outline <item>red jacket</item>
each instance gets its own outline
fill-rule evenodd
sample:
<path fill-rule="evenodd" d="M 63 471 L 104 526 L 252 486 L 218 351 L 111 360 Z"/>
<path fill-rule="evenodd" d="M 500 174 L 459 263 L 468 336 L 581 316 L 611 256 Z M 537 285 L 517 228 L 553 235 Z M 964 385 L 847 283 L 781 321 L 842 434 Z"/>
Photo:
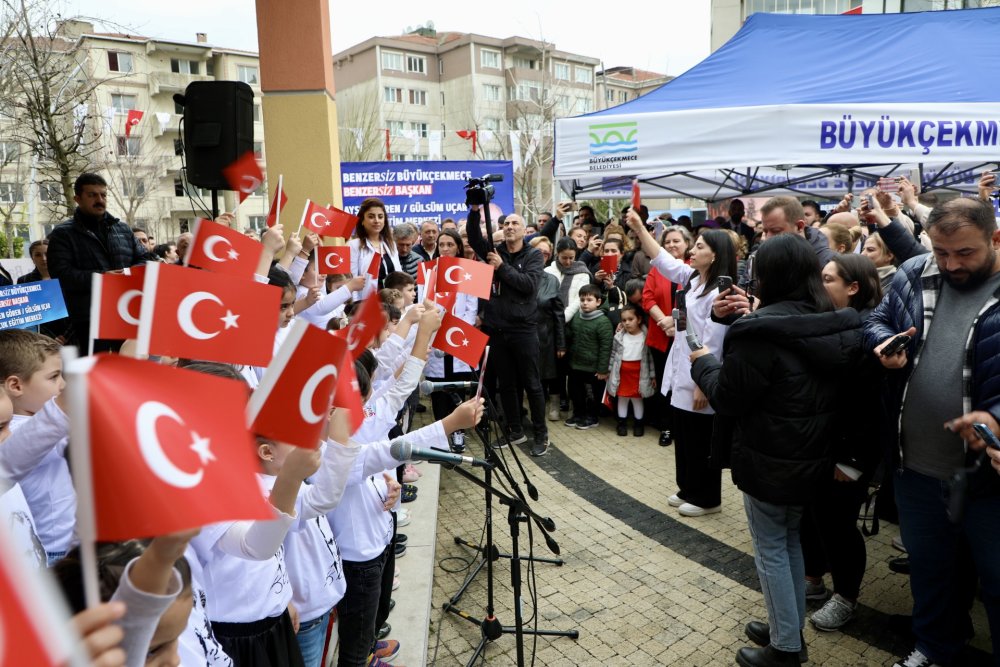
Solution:
<path fill-rule="evenodd" d="M 673 283 L 666 278 L 658 271 L 654 269 L 648 273 L 643 290 L 642 307 L 648 313 L 653 305 L 658 306 L 667 317 L 672 314 L 672 293 Z M 672 341 L 656 324 L 651 317 L 647 327 L 646 345 L 662 352 L 667 352 Z"/>

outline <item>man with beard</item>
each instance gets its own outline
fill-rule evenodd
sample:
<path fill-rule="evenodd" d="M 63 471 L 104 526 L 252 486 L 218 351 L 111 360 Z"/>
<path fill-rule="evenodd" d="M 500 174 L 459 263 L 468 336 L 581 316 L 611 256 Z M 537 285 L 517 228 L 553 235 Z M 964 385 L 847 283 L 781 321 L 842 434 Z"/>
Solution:
<path fill-rule="evenodd" d="M 1000 546 L 1000 476 L 987 464 L 969 475 L 962 516 L 949 519 L 949 497 L 955 489 L 948 483 L 959 469 L 973 466 L 986 444 L 972 431 L 972 423 L 984 423 L 995 433 L 1000 433 L 1000 242 L 1000 236 L 992 210 L 977 200 L 957 199 L 935 207 L 925 223 L 934 252 L 914 256 L 901 265 L 886 296 L 864 327 L 864 344 L 888 370 L 887 425 L 896 436 L 890 446 L 899 448 L 902 463 L 893 474 L 902 537 L 910 558 L 915 650 L 896 667 L 928 667 L 952 664 L 968 639 L 969 591 L 962 583 L 961 551 L 968 549 L 980 577 L 981 595 L 990 623 L 995 655 L 1000 655 Z M 913 337 L 898 353 L 882 357 L 881 350 L 899 333 Z"/>

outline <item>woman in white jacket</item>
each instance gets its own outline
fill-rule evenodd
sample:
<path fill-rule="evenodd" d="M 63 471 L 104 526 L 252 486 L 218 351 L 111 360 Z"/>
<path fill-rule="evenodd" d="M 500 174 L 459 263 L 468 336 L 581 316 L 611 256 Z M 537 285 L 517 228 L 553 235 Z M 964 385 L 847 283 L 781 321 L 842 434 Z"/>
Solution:
<path fill-rule="evenodd" d="M 384 203 L 377 198 L 368 198 L 363 201 L 359 209 L 358 220 L 355 231 L 355 237 L 348 242 L 351 252 L 351 271 L 354 276 L 366 276 L 365 287 L 360 291 L 354 293 L 353 298 L 357 301 L 382 288 L 385 277 L 390 273 L 401 270 L 401 264 L 397 252 L 391 228 L 389 224 Z M 368 272 L 372 261 L 377 253 L 381 256 L 377 278 L 373 278 Z"/>

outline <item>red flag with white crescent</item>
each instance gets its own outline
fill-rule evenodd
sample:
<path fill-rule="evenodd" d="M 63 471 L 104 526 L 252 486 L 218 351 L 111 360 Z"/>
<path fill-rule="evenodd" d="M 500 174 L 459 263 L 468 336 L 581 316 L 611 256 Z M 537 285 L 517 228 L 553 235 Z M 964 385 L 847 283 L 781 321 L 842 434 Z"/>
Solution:
<path fill-rule="evenodd" d="M 334 392 L 344 362 L 353 363 L 348 355 L 346 342 L 301 319 L 296 319 L 290 324 L 291 329 L 271 363 L 267 368 L 247 407 L 247 416 L 253 432 L 268 438 L 306 448 L 315 449 L 323 438 Z"/>
<path fill-rule="evenodd" d="M 351 250 L 349 246 L 320 246 L 315 249 L 318 254 L 319 273 L 322 275 L 343 275 L 351 273 Z"/>
<path fill-rule="evenodd" d="M 367 270 L 367 274 L 372 277 L 373 280 L 378 280 L 382 257 L 381 253 L 374 253 L 374 254 Z"/>
<path fill-rule="evenodd" d="M 194 234 L 183 262 L 187 265 L 252 281 L 264 249 L 261 243 L 238 231 L 211 220 L 200 219 L 195 222 Z"/>
<path fill-rule="evenodd" d="M 345 340 L 352 360 L 356 360 L 366 349 L 370 341 L 376 337 L 385 326 L 387 321 L 380 298 L 373 294 L 365 299 L 347 327 L 336 332 L 336 334 Z"/>
<path fill-rule="evenodd" d="M 338 383 L 333 400 L 333 405 L 337 408 L 343 408 L 350 412 L 352 432 L 357 431 L 363 423 L 364 419 L 363 398 L 360 394 L 360 390 L 353 360 L 343 364 L 338 379 Z"/>
<path fill-rule="evenodd" d="M 132 267 L 129 274 L 95 273 L 92 278 L 91 325 L 90 338 L 93 340 L 100 339 L 123 340 L 137 338 L 145 270 L 144 266 Z"/>
<path fill-rule="evenodd" d="M 238 192 L 238 201 L 241 203 L 261 186 L 264 180 L 264 176 L 253 151 L 251 150 L 246 152 L 229 165 L 223 168 L 223 174 L 231 190 Z"/>
<path fill-rule="evenodd" d="M 138 110 L 128 110 L 125 125 L 125 136 L 130 137 L 132 129 L 140 122 L 143 117 L 144 113 Z"/>
<path fill-rule="evenodd" d="M 490 337 L 463 320 L 447 312 L 442 319 L 442 323 L 432 344 L 434 348 L 456 357 L 472 367 L 477 367 Z"/>
<path fill-rule="evenodd" d="M 326 209 L 331 229 L 327 235 L 337 237 L 346 238 L 350 238 L 354 232 L 357 225 L 358 220 L 357 216 L 332 206 L 328 206 Z"/>
<path fill-rule="evenodd" d="M 288 198 L 284 191 L 283 187 L 279 187 L 271 203 L 266 219 L 266 224 L 269 229 L 277 223 L 279 212 L 283 210 L 288 201 Z"/>
<path fill-rule="evenodd" d="M 463 258 L 451 257 L 442 257 L 438 260 L 437 269 L 437 292 L 458 292 L 468 294 L 485 299 L 489 299 L 493 280 L 494 268 L 488 264 Z"/>
<path fill-rule="evenodd" d="M 433 271 L 437 264 L 437 258 L 432 260 L 424 261 L 418 263 L 418 271 L 416 281 L 417 285 L 424 285 L 428 284 L 428 280 L 433 276 Z"/>

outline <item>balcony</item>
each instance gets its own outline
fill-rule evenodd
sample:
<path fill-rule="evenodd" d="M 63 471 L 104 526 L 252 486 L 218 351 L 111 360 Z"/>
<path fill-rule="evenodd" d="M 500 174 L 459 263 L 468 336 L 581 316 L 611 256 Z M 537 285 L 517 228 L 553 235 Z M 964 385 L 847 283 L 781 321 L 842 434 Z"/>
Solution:
<path fill-rule="evenodd" d="M 183 92 L 190 83 L 197 81 L 213 81 L 214 77 L 202 74 L 189 74 L 169 72 L 154 72 L 149 74 L 150 95 L 165 94 L 173 94 L 179 92 Z"/>

